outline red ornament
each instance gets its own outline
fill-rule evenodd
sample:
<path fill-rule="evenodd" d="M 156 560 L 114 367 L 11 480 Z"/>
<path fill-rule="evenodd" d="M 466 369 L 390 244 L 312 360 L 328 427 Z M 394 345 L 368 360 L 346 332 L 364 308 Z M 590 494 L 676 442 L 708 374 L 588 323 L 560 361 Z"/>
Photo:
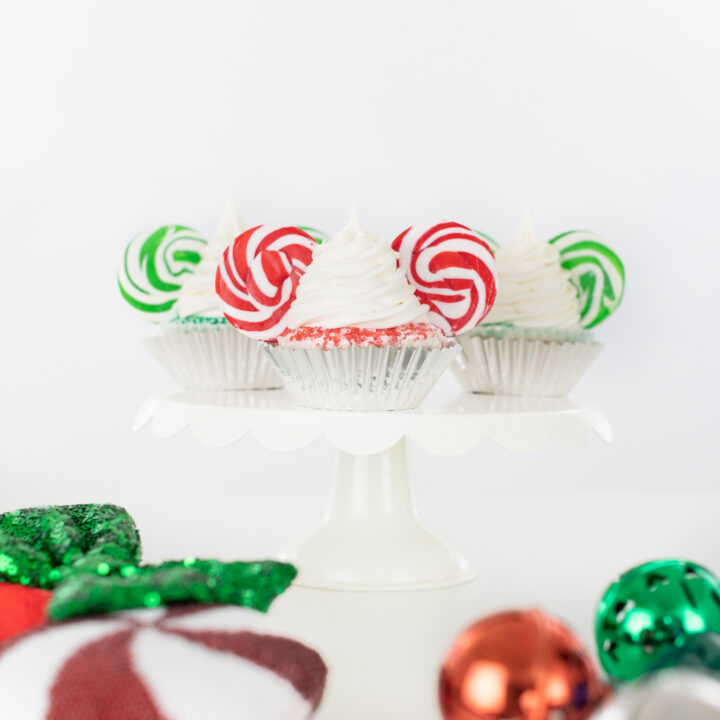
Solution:
<path fill-rule="evenodd" d="M 318 243 L 311 235 L 296 227 L 257 226 L 239 235 L 225 251 L 217 269 L 215 287 L 224 315 L 233 326 L 247 335 L 259 340 L 273 341 L 286 330 L 285 317 L 294 299 L 298 283 L 312 259 L 312 250 Z"/>
<path fill-rule="evenodd" d="M 52 597 L 52 592 L 13 583 L 0 583 L 0 642 L 21 634 L 43 624 L 47 621 L 47 608 Z"/>
<path fill-rule="evenodd" d="M 441 327 L 448 336 L 456 335 L 469 330 L 476 326 L 490 310 L 496 298 L 497 276 L 495 258 L 487 241 L 467 227 L 455 222 L 442 222 L 413 226 L 407 229 L 394 240 L 392 247 L 399 255 L 399 262 L 420 301 L 429 307 L 431 321 Z"/>
<path fill-rule="evenodd" d="M 576 636 L 560 622 L 538 610 L 501 613 L 485 618 L 463 632 L 455 641 L 443 664 L 440 677 L 439 694 L 444 720 L 586 720 L 608 692 L 600 681 L 589 656 Z"/>

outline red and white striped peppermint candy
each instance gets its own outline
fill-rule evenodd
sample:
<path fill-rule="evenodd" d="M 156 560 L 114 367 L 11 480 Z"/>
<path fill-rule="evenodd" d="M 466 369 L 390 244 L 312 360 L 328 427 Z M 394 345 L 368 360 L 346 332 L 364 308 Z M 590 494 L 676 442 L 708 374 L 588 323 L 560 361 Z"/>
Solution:
<path fill-rule="evenodd" d="M 236 720 L 241 717 L 256 720 L 308 720 L 321 702 L 328 670 L 319 653 L 280 632 L 271 616 L 235 606 L 191 606 L 132 611 L 49 624 L 0 646 L 0 718 L 11 720 L 196 720 L 211 717 L 215 720 Z"/>
<path fill-rule="evenodd" d="M 399 264 L 403 268 L 419 299 L 430 308 L 431 321 L 438 325 L 447 335 L 456 335 L 475 327 L 491 309 L 496 297 L 497 277 L 495 258 L 488 242 L 466 226 L 453 222 L 441 222 L 412 226 L 399 235 L 392 244 L 393 249 L 399 253 Z"/>
<path fill-rule="evenodd" d="M 268 341 L 274 340 L 287 329 L 284 319 L 295 297 L 297 285 L 311 260 L 313 248 L 319 244 L 311 235 L 296 227 L 288 227 L 261 225 L 243 232 L 225 251 L 216 273 L 216 290 L 224 315 L 233 326 L 245 334 L 256 339 Z"/>

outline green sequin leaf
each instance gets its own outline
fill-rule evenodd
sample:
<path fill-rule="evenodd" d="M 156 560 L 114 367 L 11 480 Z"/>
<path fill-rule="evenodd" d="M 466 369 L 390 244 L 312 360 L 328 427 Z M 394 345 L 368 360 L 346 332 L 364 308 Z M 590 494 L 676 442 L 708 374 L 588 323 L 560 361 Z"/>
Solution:
<path fill-rule="evenodd" d="M 0 515 L 0 581 L 19 582 L 22 577 L 30 586 L 52 589 L 70 576 L 78 573 L 107 574 L 126 565 L 135 565 L 140 562 L 141 553 L 140 538 L 133 520 L 125 509 L 112 505 L 90 504 L 28 508 Z"/>
<path fill-rule="evenodd" d="M 55 590 L 49 609 L 49 617 L 59 620 L 77 616 L 107 613 L 130 609 L 164 605 L 198 603 L 239 605 L 265 612 L 277 596 L 289 587 L 298 572 L 292 565 L 273 561 L 224 563 L 216 560 L 195 560 L 191 561 L 170 561 L 157 566 L 137 567 L 135 573 L 101 577 L 85 574 L 71 577 Z"/>

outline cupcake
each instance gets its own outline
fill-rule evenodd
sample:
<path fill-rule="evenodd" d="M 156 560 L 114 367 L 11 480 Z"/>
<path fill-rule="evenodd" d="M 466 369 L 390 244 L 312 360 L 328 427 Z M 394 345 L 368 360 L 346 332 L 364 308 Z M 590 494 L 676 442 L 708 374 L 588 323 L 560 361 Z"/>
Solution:
<path fill-rule="evenodd" d="M 214 287 L 215 272 L 223 251 L 243 230 L 230 195 L 213 243 L 209 243 L 191 229 L 172 226 L 137 236 L 128 246 L 119 276 L 120 287 L 124 298 L 147 319 L 158 324 L 161 333 L 145 340 L 144 344 L 185 390 L 241 390 L 279 387 L 281 383 L 258 343 L 235 332 L 221 313 Z"/>
<path fill-rule="evenodd" d="M 590 329 L 608 317 L 620 303 L 624 287 L 624 268 L 618 257 L 598 236 L 586 231 L 573 231 L 562 234 L 545 243 L 537 241 L 531 222 L 526 221 L 509 244 L 496 250 L 498 274 L 498 295 L 495 303 L 482 324 L 457 338 L 464 351 L 452 369 L 464 389 L 474 392 L 522 396 L 563 397 L 569 392 L 601 350 Z"/>
<path fill-rule="evenodd" d="M 461 350 L 452 338 L 453 324 L 477 322 L 486 312 L 494 294 L 494 258 L 484 242 L 464 227 L 466 248 L 450 248 L 454 241 L 439 230 L 430 253 L 443 266 L 434 268 L 429 255 L 423 271 L 433 275 L 434 293 L 446 302 L 442 308 L 424 300 L 424 288 L 413 283 L 410 267 L 425 247 L 409 229 L 398 238 L 396 249 L 361 227 L 354 215 L 345 228 L 321 245 L 299 228 L 260 227 L 242 234 L 227 251 L 218 269 L 216 288 L 227 319 L 240 331 L 265 342 L 265 350 L 292 396 L 304 407 L 338 410 L 403 410 L 417 407 Z M 485 277 L 463 266 L 460 272 L 449 268 L 448 259 L 457 260 L 463 252 L 480 254 L 488 265 L 489 289 Z"/>

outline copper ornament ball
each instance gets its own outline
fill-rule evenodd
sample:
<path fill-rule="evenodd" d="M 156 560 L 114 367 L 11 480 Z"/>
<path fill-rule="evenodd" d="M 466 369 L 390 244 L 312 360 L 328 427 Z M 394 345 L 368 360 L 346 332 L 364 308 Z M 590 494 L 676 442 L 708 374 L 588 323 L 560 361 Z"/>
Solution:
<path fill-rule="evenodd" d="M 505 612 L 489 616 L 465 630 L 454 642 L 442 666 L 439 687 L 440 704 L 445 720 L 586 720 L 607 693 L 586 651 L 576 636 L 560 622 L 538 610 Z"/>

